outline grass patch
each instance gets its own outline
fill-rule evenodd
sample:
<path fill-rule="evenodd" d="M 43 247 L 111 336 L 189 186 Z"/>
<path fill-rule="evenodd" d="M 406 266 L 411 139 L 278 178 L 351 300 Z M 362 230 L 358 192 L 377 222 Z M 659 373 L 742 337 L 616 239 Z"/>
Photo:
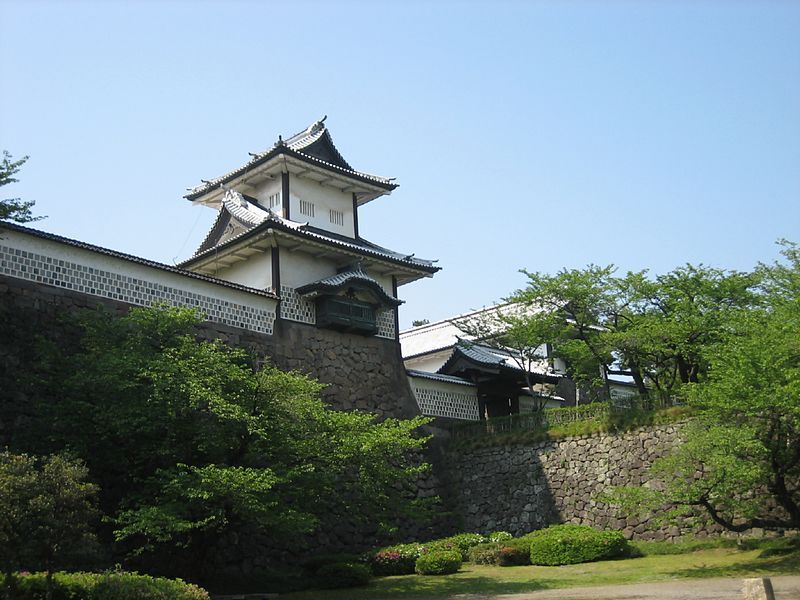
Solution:
<path fill-rule="evenodd" d="M 347 597 L 354 600 L 404 598 L 438 598 L 461 594 L 512 594 L 547 589 L 665 581 L 681 578 L 731 576 L 766 576 L 782 574 L 796 574 L 800 569 L 800 549 L 791 547 L 785 552 L 774 553 L 770 548 L 771 540 L 752 544 L 755 548 L 743 550 L 733 547 L 719 547 L 677 554 L 655 553 L 639 558 L 550 567 L 523 566 L 511 567 L 465 564 L 458 573 L 439 577 L 401 576 L 386 577 L 373 580 L 368 587 L 348 590 Z M 309 591 L 285 595 L 296 600 L 333 600 L 341 597 L 340 592 Z"/>
<path fill-rule="evenodd" d="M 629 541 L 629 545 L 631 549 L 631 557 L 646 556 L 668 555 L 685 554 L 705 550 L 717 548 L 739 548 L 739 541 L 735 538 L 709 538 L 707 539 L 695 539 L 672 543 L 670 542 L 646 541 Z M 754 546 L 748 549 L 755 549 Z"/>

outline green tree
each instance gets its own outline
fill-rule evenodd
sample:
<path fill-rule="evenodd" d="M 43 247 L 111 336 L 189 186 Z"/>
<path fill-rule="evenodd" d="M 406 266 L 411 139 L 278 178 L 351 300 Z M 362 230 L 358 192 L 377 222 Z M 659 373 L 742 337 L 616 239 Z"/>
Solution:
<path fill-rule="evenodd" d="M 547 351 L 548 345 L 560 336 L 564 326 L 563 320 L 553 311 L 543 310 L 536 305 L 517 302 L 498 305 L 463 318 L 452 320 L 453 325 L 469 337 L 461 340 L 464 343 L 477 343 L 507 352 L 512 360 L 522 373 L 525 385 L 532 397 L 540 399 L 534 405 L 534 410 L 543 410 L 547 402 L 547 398 L 541 394 L 540 384 L 534 374 L 546 370 L 550 370 L 553 366 Z"/>
<path fill-rule="evenodd" d="M 416 454 L 427 440 L 414 434 L 426 419 L 376 421 L 371 414 L 332 411 L 319 399 L 321 384 L 301 374 L 284 372 L 267 363 L 255 369 L 253 356 L 217 341 L 197 341 L 195 334 L 200 318 L 189 309 L 163 308 L 131 310 L 124 318 L 98 312 L 86 316 L 79 350 L 66 353 L 53 345 L 43 360 L 51 369 L 42 379 L 38 401 L 37 438 L 28 442 L 35 448 L 66 447 L 85 459 L 93 476 L 102 486 L 101 506 L 115 524 L 115 538 L 137 553 L 182 547 L 177 557 L 197 573 L 219 538 L 234 531 L 267 533 L 277 547 L 315 529 L 328 514 L 357 515 L 389 525 L 406 510 L 414 512 L 412 500 L 395 494 L 395 488 L 417 476 L 425 467 Z"/>
<path fill-rule="evenodd" d="M 44 217 L 37 217 L 32 214 L 31 209 L 35 203 L 34 201 L 23 201 L 19 198 L 0 199 L 0 221 L 5 220 L 9 220 L 21 223 L 29 222 L 38 220 Z M 18 160 L 14 161 L 12 156 L 9 152 L 4 150 L 2 161 L 0 161 L 0 187 L 19 181 L 14 176 L 29 157 L 25 156 Z"/>
<path fill-rule="evenodd" d="M 784 250 L 785 262 L 769 266 L 762 265 L 759 270 L 763 280 L 760 306 L 731 313 L 715 334 L 716 339 L 704 349 L 702 358 L 708 365 L 707 376 L 685 387 L 685 400 L 695 409 L 696 419 L 685 429 L 686 441 L 669 456 L 653 464 L 651 485 L 646 488 L 617 490 L 612 498 L 630 512 L 662 511 L 665 518 L 675 516 L 692 507 L 700 508 L 710 520 L 729 530 L 741 532 L 756 527 L 800 528 L 800 334 L 800 254 L 794 245 L 786 244 Z"/>
<path fill-rule="evenodd" d="M 13 597 L 13 571 L 21 568 L 42 569 L 47 572 L 48 589 L 51 585 L 53 572 L 58 568 L 74 565 L 73 561 L 90 553 L 95 543 L 91 522 L 98 516 L 95 506 L 97 487 L 86 481 L 88 473 L 86 467 L 79 461 L 57 455 L 38 460 L 31 456 L 3 451 L 0 455 L 0 560 L 9 594 Z"/>
<path fill-rule="evenodd" d="M 681 385 L 701 380 L 708 370 L 702 351 L 718 340 L 728 315 L 759 303 L 754 288 L 759 279 L 758 275 L 688 265 L 651 279 L 646 272 L 629 272 L 624 277 L 616 276 L 614 266 L 600 267 L 591 265 L 584 269 L 566 269 L 552 275 L 524 271 L 528 284 L 506 300 L 526 308 L 515 312 L 509 326 L 523 341 L 529 332 L 529 346 L 549 342 L 555 356 L 565 360 L 569 377 L 584 390 L 599 392 L 600 397 L 609 398 L 611 377 L 615 375 L 631 376 L 641 396 L 671 397 Z"/>

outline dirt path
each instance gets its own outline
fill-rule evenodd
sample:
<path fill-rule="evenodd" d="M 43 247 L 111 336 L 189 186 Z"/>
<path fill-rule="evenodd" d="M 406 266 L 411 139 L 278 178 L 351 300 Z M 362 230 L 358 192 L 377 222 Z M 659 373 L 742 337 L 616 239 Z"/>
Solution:
<path fill-rule="evenodd" d="M 539 591 L 524 594 L 498 595 L 489 596 L 480 594 L 472 594 L 452 596 L 449 600 L 610 600 L 739 600 L 742 596 L 743 578 L 714 578 L 712 579 L 684 579 L 666 582 L 577 588 Z M 771 578 L 777 600 L 800 600 L 800 576 L 777 576 Z"/>

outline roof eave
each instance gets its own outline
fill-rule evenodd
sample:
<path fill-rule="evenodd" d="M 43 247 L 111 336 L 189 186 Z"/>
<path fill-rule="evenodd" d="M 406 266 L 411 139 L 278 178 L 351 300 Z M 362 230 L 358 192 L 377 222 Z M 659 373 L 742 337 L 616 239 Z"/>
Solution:
<path fill-rule="evenodd" d="M 257 238 L 270 238 L 269 245 L 273 247 L 280 245 L 279 238 L 301 240 L 304 245 L 315 246 L 324 248 L 328 251 L 350 257 L 363 258 L 395 267 L 397 278 L 403 278 L 403 284 L 424 277 L 431 277 L 441 269 L 439 267 L 413 264 L 394 258 L 367 251 L 344 247 L 332 242 L 326 242 L 321 239 L 310 239 L 301 231 L 290 230 L 280 223 L 273 220 L 268 220 L 241 235 L 213 248 L 207 250 L 178 264 L 182 268 L 202 269 L 206 265 L 217 262 L 247 246 L 252 246 Z"/>
<path fill-rule="evenodd" d="M 345 169 L 290 148 L 284 145 L 277 145 L 271 150 L 229 173 L 200 188 L 196 188 L 182 197 L 194 203 L 207 204 L 214 203 L 224 192 L 223 185 L 236 185 L 241 183 L 245 180 L 260 174 L 272 168 L 277 164 L 289 169 L 285 163 L 281 164 L 283 158 L 290 158 L 331 174 L 335 177 L 357 183 L 353 188 L 354 193 L 363 195 L 357 201 L 359 205 L 364 204 L 378 197 L 391 193 L 399 185 L 383 178 Z"/>

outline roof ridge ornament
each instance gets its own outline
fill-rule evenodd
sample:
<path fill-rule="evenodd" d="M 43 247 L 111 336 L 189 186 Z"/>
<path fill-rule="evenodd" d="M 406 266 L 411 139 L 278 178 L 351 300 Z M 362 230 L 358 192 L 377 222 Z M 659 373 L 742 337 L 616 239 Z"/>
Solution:
<path fill-rule="evenodd" d="M 325 128 L 324 122 L 327 119 L 327 115 L 324 115 L 323 118 L 311 124 L 306 131 L 307 134 L 314 134 Z"/>

